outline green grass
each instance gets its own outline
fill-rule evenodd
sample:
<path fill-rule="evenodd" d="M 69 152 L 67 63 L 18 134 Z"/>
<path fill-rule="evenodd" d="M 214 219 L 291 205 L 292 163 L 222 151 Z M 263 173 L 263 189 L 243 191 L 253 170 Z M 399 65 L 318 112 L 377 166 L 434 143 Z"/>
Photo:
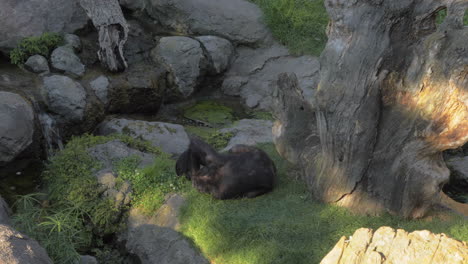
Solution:
<path fill-rule="evenodd" d="M 426 221 L 418 220 L 414 221 L 406 220 L 388 215 L 377 217 L 360 216 L 354 215 L 345 209 L 316 202 L 312 200 L 309 193 L 303 183 L 291 179 L 285 175 L 290 169 L 287 163 L 281 159 L 275 151 L 273 145 L 261 145 L 274 160 L 280 174 L 280 180 L 278 186 L 272 193 L 252 199 L 229 200 L 225 201 L 216 200 L 207 195 L 191 190 L 187 195 L 188 202 L 181 215 L 182 232 L 194 242 L 213 263 L 234 264 L 271 264 L 276 263 L 287 264 L 318 263 L 331 249 L 343 234 L 348 236 L 353 234 L 355 230 L 362 227 L 377 228 L 381 226 L 390 226 L 396 228 L 402 228 L 408 231 L 427 229 L 437 233 L 443 232 L 459 240 L 468 240 L 468 222 L 458 218 L 448 221 Z"/>
<path fill-rule="evenodd" d="M 220 150 L 224 148 L 228 145 L 229 141 L 233 136 L 233 133 L 220 133 L 217 129 L 213 128 L 206 127 L 192 126 L 185 126 L 186 131 L 191 134 L 198 136 L 212 146 L 217 150 Z"/>
<path fill-rule="evenodd" d="M 290 52 L 295 55 L 302 55 L 306 54 L 318 56 L 324 48 L 327 41 L 326 31 L 326 27 L 328 23 L 328 16 L 322 0 L 250 0 L 259 6 L 264 11 L 264 20 L 271 30 L 275 38 L 283 44 L 288 47 Z"/>
<path fill-rule="evenodd" d="M 224 105 L 211 101 L 201 101 L 194 105 L 185 109 L 184 112 L 184 116 L 193 120 L 201 121 L 217 126 L 229 124 L 234 120 L 234 110 Z"/>
<path fill-rule="evenodd" d="M 38 54 L 48 58 L 52 50 L 63 42 L 63 38 L 60 34 L 47 32 L 40 36 L 36 36 L 24 38 L 18 45 L 17 47 L 13 49 L 10 53 L 10 59 L 12 64 L 18 65 L 22 65 L 30 56 Z"/>

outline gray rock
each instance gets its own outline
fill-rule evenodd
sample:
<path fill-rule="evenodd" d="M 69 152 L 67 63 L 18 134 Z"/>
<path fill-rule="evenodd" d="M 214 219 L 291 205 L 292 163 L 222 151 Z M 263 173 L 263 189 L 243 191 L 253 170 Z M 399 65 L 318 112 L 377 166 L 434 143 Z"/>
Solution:
<path fill-rule="evenodd" d="M 173 154 L 181 154 L 186 150 L 189 144 L 189 138 L 183 126 L 174 124 L 159 122 L 150 122 L 138 120 L 120 119 L 112 119 L 112 120 L 101 123 L 98 128 L 98 133 L 102 135 L 108 135 L 114 133 L 126 134 L 136 138 L 140 138 L 151 142 L 153 146 L 159 147 L 165 152 Z"/>
<path fill-rule="evenodd" d="M 202 49 L 199 42 L 193 39 L 186 37 L 162 37 L 160 41 L 159 45 L 151 51 L 151 56 L 156 62 L 163 63 L 168 71 L 172 73 L 174 79 L 175 87 L 180 94 L 185 98 L 190 96 L 195 90 L 204 69 L 205 60 Z"/>
<path fill-rule="evenodd" d="M 453 157 L 447 160 L 447 165 L 451 172 L 451 178 L 457 182 L 458 182 L 468 187 L 468 156 L 463 156 L 465 157 Z"/>
<path fill-rule="evenodd" d="M 4 162 L 8 162 L 12 160 L 32 143 L 33 139 L 34 125 L 34 112 L 32 106 L 23 98 L 17 94 L 13 93 L 0 91 L 0 163 Z"/>
<path fill-rule="evenodd" d="M 272 38 L 267 28 L 262 22 L 262 13 L 258 6 L 245 0 L 219 0 L 215 1 L 209 0 L 149 0 L 146 9 L 151 17 L 159 21 L 162 25 L 180 33 L 187 35 L 213 35 L 220 36 L 236 43 L 247 44 L 253 44 L 268 43 Z"/>
<path fill-rule="evenodd" d="M 277 77 L 279 73 L 288 72 L 295 73 L 298 78 L 300 86 L 302 89 L 305 97 L 312 101 L 314 96 L 314 92 L 318 82 L 319 76 L 318 74 L 320 66 L 317 58 L 310 56 L 305 56 L 297 57 L 289 56 L 286 48 L 280 45 L 274 45 L 268 48 L 255 49 L 244 47 L 238 49 L 238 56 L 226 74 L 226 78 L 222 87 L 223 92 L 227 94 L 237 93 L 236 89 L 240 89 L 239 95 L 243 98 L 249 107 L 254 108 L 271 110 L 272 106 L 272 95 L 276 88 Z"/>
<path fill-rule="evenodd" d="M 119 0 L 119 4 L 124 7 L 132 11 L 141 10 L 145 9 L 146 5 L 146 1 L 144 0 Z"/>
<path fill-rule="evenodd" d="M 64 71 L 66 73 L 71 74 L 75 76 L 82 76 L 85 71 L 85 65 L 81 63 L 79 58 L 74 52 L 72 47 L 62 46 L 57 48 L 52 52 L 51 57 L 51 63 L 52 67 L 58 70 Z"/>
<path fill-rule="evenodd" d="M 98 262 L 96 258 L 92 256 L 86 255 L 84 255 L 80 257 L 80 262 L 78 263 L 83 264 L 98 264 Z"/>
<path fill-rule="evenodd" d="M 50 0 L 46 1 L 40 0 L 25 0 L 21 1 L 8 0 L 0 2 L 0 50 L 6 52 L 15 47 L 22 38 L 33 36 L 38 36 L 46 32 L 70 33 L 87 25 L 88 18 L 85 12 L 80 5 L 79 1 L 59 0 Z"/>
<path fill-rule="evenodd" d="M 25 63 L 25 67 L 29 70 L 35 73 L 48 73 L 50 70 L 48 64 L 48 62 L 46 58 L 40 55 L 34 55 L 30 57 L 29 57 Z"/>
<path fill-rule="evenodd" d="M 84 115 L 84 111 L 86 104 L 86 93 L 84 88 L 77 82 L 66 76 L 57 75 L 54 75 L 43 78 L 44 86 L 44 91 L 48 107 L 52 112 L 60 116 L 63 121 L 72 122 L 81 121 Z"/>
<path fill-rule="evenodd" d="M 78 52 L 81 51 L 81 47 L 82 47 L 80 38 L 76 35 L 72 34 L 65 34 L 64 37 L 65 46 L 67 47 L 71 47 L 73 50 Z"/>
<path fill-rule="evenodd" d="M 142 215 L 138 210 L 131 209 L 127 222 L 128 231 L 120 238 L 126 241 L 126 247 L 129 252 L 137 255 L 143 264 L 150 264 L 154 263 L 163 264 L 184 264 L 188 263 L 193 264 L 208 264 L 209 262 L 198 252 L 189 243 L 181 234 L 174 230 L 178 225 L 178 220 L 179 210 L 185 201 L 183 197 L 176 194 L 168 197 L 164 205 L 160 208 L 156 214 L 150 217 Z"/>
<path fill-rule="evenodd" d="M 0 224 L 3 224 L 8 225 L 9 223 L 9 217 L 11 213 L 11 211 L 7 204 L 1 196 L 0 197 Z"/>
<path fill-rule="evenodd" d="M 224 94 L 232 96 L 240 96 L 240 94 L 242 86 L 248 83 L 249 79 L 248 77 L 236 76 L 232 76 L 230 77 L 226 77 L 223 81 L 221 89 Z"/>
<path fill-rule="evenodd" d="M 125 158 L 132 156 L 136 156 L 140 159 L 138 167 L 143 168 L 153 163 L 155 158 L 154 154 L 145 153 L 135 149 L 131 148 L 121 141 L 115 140 L 106 143 L 97 145 L 90 148 L 87 151 L 90 155 L 102 164 L 102 169 L 94 174 L 100 184 L 105 188 L 104 196 L 110 197 L 114 200 L 116 207 L 120 208 L 129 204 L 131 200 L 132 189 L 130 184 L 128 181 L 124 181 L 117 185 L 118 172 L 115 167 L 116 162 Z"/>
<path fill-rule="evenodd" d="M 98 98 L 105 104 L 109 103 L 108 102 L 108 97 L 109 81 L 107 77 L 103 75 L 102 75 L 90 82 L 90 86 L 93 90 Z"/>
<path fill-rule="evenodd" d="M 212 63 L 213 73 L 218 74 L 224 72 L 228 67 L 230 63 L 233 58 L 234 52 L 234 48 L 232 44 L 227 40 L 219 37 L 213 36 L 203 36 L 195 38 L 200 41 L 207 52 L 208 57 L 211 63 Z"/>
<path fill-rule="evenodd" d="M 128 25 L 129 29 L 128 37 L 124 47 L 124 53 L 128 64 L 134 64 L 134 63 L 146 60 L 150 55 L 150 51 L 155 47 L 155 42 L 152 37 L 153 33 L 149 30 L 143 27 L 142 27 L 140 23 L 134 20 L 127 20 Z M 129 2 L 135 3 L 138 1 L 130 1 Z"/>
<path fill-rule="evenodd" d="M 52 260 L 48 256 L 45 250 L 34 240 L 18 232 L 11 227 L 6 225 L 0 224 L 0 263 L 17 264 L 53 264 Z"/>
<path fill-rule="evenodd" d="M 231 148 L 236 144 L 253 145 L 260 143 L 269 143 L 273 142 L 272 128 L 273 124 L 272 121 L 267 120 L 247 119 L 242 119 L 236 123 L 233 127 L 221 129 L 220 132 L 225 133 L 232 132 L 234 135 L 230 140 L 227 147 L 223 150 L 225 151 Z"/>

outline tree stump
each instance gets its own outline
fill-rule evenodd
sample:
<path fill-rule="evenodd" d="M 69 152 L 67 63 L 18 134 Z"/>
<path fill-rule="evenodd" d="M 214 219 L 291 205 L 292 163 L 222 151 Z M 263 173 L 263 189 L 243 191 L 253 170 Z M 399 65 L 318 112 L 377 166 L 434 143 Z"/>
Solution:
<path fill-rule="evenodd" d="M 98 52 L 98 57 L 103 66 L 113 72 L 123 71 L 127 68 L 127 64 L 123 54 L 123 48 L 128 36 L 128 26 L 121 9 L 118 0 L 80 0 L 80 4 L 84 9 L 98 31 L 100 48 Z"/>

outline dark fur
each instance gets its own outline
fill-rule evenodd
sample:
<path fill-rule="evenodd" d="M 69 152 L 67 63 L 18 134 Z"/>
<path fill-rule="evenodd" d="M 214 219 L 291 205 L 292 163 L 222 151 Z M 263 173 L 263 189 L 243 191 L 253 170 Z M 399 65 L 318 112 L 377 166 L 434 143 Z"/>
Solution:
<path fill-rule="evenodd" d="M 234 198 L 247 197 L 251 198 L 271 191 L 274 187 L 276 175 L 276 169 L 274 163 L 265 152 L 255 147 L 243 145 L 236 145 L 229 150 L 228 153 L 217 153 L 211 146 L 199 139 L 192 137 L 188 150 L 181 154 L 176 164 L 176 172 L 179 176 L 183 174 L 191 181 L 193 186 L 201 192 L 209 193 L 218 199 L 230 199 Z"/>

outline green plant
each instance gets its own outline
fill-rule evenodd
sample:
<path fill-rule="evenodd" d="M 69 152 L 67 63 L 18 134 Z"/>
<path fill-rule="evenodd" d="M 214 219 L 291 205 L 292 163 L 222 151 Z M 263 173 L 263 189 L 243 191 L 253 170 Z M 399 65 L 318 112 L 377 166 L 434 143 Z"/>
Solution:
<path fill-rule="evenodd" d="M 29 56 L 37 54 L 48 57 L 51 51 L 63 42 L 63 38 L 60 34 L 47 32 L 39 36 L 29 37 L 25 38 L 19 43 L 17 47 L 13 49 L 10 53 L 10 59 L 12 64 L 19 65 L 23 64 Z"/>
<path fill-rule="evenodd" d="M 328 17 L 323 0 L 251 0 L 263 10 L 264 14 L 264 19 L 271 30 L 275 38 L 288 47 L 291 53 L 297 55 L 309 54 L 318 56 L 322 51 L 327 41 L 326 31 L 326 27 L 328 23 Z"/>

